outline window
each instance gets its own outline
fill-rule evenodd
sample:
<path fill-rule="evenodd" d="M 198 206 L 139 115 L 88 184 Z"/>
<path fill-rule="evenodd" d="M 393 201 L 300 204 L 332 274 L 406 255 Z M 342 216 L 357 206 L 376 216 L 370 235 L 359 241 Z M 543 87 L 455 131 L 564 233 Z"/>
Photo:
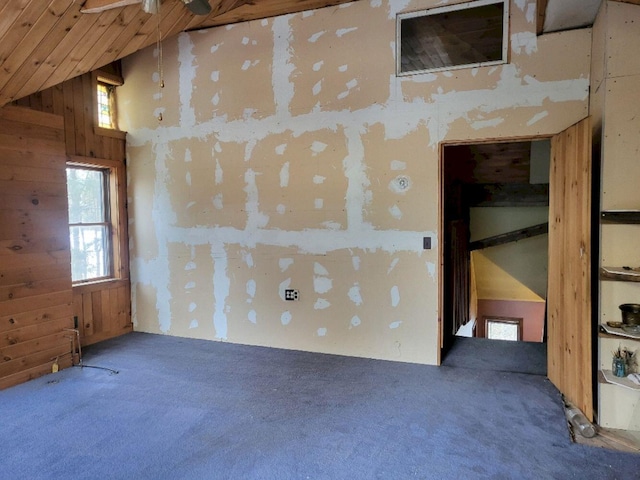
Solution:
<path fill-rule="evenodd" d="M 522 332 L 523 318 L 485 317 L 484 317 L 485 323 L 485 337 L 489 339 L 499 340 L 518 341 L 522 341 Z"/>
<path fill-rule="evenodd" d="M 124 139 L 126 134 L 120 131 L 117 120 L 116 97 L 117 87 L 123 85 L 123 79 L 119 72 L 119 68 L 102 69 L 98 71 L 94 71 L 92 75 L 92 83 L 95 94 L 94 115 L 94 134 Z"/>
<path fill-rule="evenodd" d="M 113 94 L 115 87 L 102 82 L 98 82 L 97 87 L 97 96 L 98 118 L 98 126 L 102 128 L 114 129 L 115 127 L 113 105 L 115 103 L 113 100 Z"/>
<path fill-rule="evenodd" d="M 82 282 L 106 278 L 112 276 L 111 266 L 112 250 L 109 199 L 109 169 L 69 165 L 67 169 L 67 178 L 69 217 L 69 227 L 72 271 L 72 282 Z"/>
<path fill-rule="evenodd" d="M 403 75 L 450 69 L 501 64 L 507 61 L 508 17 L 508 3 L 504 0 L 481 0 L 466 3 L 397 15 L 397 75 Z"/>

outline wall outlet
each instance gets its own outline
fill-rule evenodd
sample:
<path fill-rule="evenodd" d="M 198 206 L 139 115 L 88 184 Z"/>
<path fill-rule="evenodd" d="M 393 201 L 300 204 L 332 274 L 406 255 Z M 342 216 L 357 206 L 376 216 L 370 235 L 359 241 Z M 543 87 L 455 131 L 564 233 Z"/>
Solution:
<path fill-rule="evenodd" d="M 298 290 L 294 289 L 285 289 L 284 296 L 285 300 L 288 301 L 295 301 L 299 299 L 299 294 Z"/>

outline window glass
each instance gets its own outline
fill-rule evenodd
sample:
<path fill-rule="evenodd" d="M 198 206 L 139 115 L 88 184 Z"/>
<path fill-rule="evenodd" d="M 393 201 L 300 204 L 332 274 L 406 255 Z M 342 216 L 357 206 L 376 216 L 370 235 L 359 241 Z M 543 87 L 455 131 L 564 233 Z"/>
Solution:
<path fill-rule="evenodd" d="M 97 90 L 98 116 L 98 126 L 104 128 L 114 128 L 114 124 L 112 116 L 111 99 L 111 95 L 113 87 L 107 85 L 103 83 L 98 83 Z"/>
<path fill-rule="evenodd" d="M 521 320 L 493 319 L 486 319 L 486 338 L 490 339 L 499 340 L 517 341 L 521 340 Z"/>
<path fill-rule="evenodd" d="M 111 275 L 110 260 L 110 225 L 108 215 L 108 200 L 105 187 L 108 181 L 108 172 L 104 170 L 79 167 L 67 167 L 67 178 L 69 213 L 69 225 L 72 271 L 72 282 L 79 282 L 107 277 Z"/>

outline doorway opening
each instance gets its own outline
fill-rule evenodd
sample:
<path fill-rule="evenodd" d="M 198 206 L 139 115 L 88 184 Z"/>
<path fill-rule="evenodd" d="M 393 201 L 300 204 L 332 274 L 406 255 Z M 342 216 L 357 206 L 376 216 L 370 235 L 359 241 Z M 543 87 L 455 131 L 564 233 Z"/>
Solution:
<path fill-rule="evenodd" d="M 482 363 L 492 365 L 494 356 L 496 368 L 546 375 L 546 302 L 548 266 L 550 139 L 520 139 L 495 143 L 447 144 L 442 147 L 443 322 L 442 352 L 445 365 L 450 363 L 449 355 L 464 355 L 470 363 L 479 361 L 478 356 L 483 355 Z"/>

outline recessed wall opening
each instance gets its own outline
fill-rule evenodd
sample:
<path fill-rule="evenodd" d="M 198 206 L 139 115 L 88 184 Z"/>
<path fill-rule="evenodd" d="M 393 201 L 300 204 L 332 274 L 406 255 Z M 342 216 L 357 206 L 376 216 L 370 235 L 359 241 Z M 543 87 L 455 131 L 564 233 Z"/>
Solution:
<path fill-rule="evenodd" d="M 543 369 L 546 361 L 545 340 L 548 257 L 550 142 L 547 138 L 496 143 L 460 144 L 445 145 L 442 149 L 444 277 L 444 327 L 451 337 L 448 343 L 476 341 L 508 341 L 515 345 L 507 351 L 516 352 L 517 345 L 526 345 L 527 353 L 539 357 L 536 363 Z"/>
<path fill-rule="evenodd" d="M 405 75 L 450 69 L 507 63 L 508 15 L 508 3 L 502 0 L 481 0 L 462 4 L 430 9 L 397 15 L 397 75 Z"/>

